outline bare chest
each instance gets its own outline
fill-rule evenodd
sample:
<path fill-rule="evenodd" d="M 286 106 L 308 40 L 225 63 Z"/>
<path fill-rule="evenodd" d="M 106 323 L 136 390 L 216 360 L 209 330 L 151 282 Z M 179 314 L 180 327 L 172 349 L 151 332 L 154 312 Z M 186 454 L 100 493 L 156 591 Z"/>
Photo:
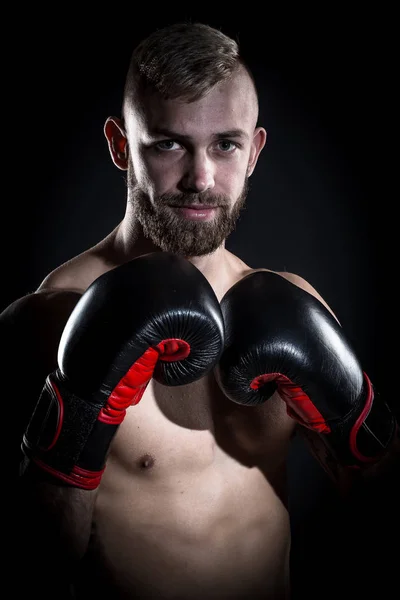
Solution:
<path fill-rule="evenodd" d="M 133 591 L 132 597 L 192 598 L 259 598 L 284 597 L 288 551 L 289 526 L 285 494 L 285 462 L 293 426 L 286 414 L 284 402 L 277 396 L 260 407 L 243 407 L 230 402 L 220 391 L 213 377 L 208 377 L 188 386 L 168 388 L 152 382 L 138 405 L 130 407 L 112 445 L 96 504 L 93 543 L 102 565 L 113 572 L 115 579 Z M 154 595 L 149 588 L 155 582 L 162 592 Z"/>
<path fill-rule="evenodd" d="M 123 468 L 136 474 L 140 472 L 150 472 L 156 475 L 167 473 L 171 476 L 191 472 L 195 474 L 213 464 L 220 462 L 237 463 L 247 467 L 259 467 L 267 478 L 273 477 L 285 459 L 293 428 L 293 421 L 287 416 L 284 402 L 276 395 L 263 405 L 253 407 L 236 405 L 226 398 L 217 386 L 215 378 L 211 375 L 193 384 L 177 387 L 166 387 L 152 381 L 139 404 L 129 409 L 112 445 L 111 455 Z"/>

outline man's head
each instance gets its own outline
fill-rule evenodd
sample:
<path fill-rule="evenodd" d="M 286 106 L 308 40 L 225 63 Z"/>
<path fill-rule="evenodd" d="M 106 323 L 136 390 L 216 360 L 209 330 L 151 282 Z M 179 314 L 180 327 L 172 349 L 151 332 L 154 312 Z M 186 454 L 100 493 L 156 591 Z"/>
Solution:
<path fill-rule="evenodd" d="M 236 42 L 216 29 L 200 23 L 180 23 L 155 32 L 140 43 L 133 53 L 126 80 L 121 119 L 109 118 L 106 123 L 105 132 L 114 162 L 120 169 L 127 169 L 128 198 L 146 236 L 162 249 L 189 256 L 209 254 L 221 246 L 234 228 L 248 192 L 248 181 L 267 138 L 265 130 L 257 126 L 258 100 L 253 78 L 240 56 Z"/>

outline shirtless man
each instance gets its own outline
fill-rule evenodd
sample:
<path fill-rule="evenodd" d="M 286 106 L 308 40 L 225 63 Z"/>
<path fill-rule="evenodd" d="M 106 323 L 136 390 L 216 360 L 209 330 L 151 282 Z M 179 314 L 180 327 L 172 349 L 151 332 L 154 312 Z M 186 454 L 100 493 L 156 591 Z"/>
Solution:
<path fill-rule="evenodd" d="M 329 307 L 309 283 L 295 274 L 254 270 L 224 247 L 244 205 L 250 177 L 266 141 L 266 130 L 258 125 L 258 97 L 251 74 L 239 56 L 236 43 L 215 29 L 199 24 L 177 25 L 150 35 L 134 52 L 126 81 L 121 118 L 108 117 L 104 130 L 114 165 L 127 173 L 127 210 L 119 225 L 102 241 L 49 274 L 34 293 L 13 303 L 2 315 L 3 331 L 8 331 L 10 357 L 23 346 L 28 357 L 24 378 L 30 384 L 19 426 L 23 452 L 18 490 L 21 509 L 21 531 L 26 589 L 43 598 L 144 598 L 186 600 L 288 599 L 290 595 L 290 528 L 285 481 L 287 450 L 297 427 L 319 443 L 331 426 L 333 465 L 358 465 L 381 454 L 369 440 L 355 435 L 366 419 L 374 396 Z M 376 437 L 385 451 L 393 438 L 396 424 L 382 401 Z M 261 371 L 257 370 L 257 349 L 270 340 Z M 305 363 L 323 357 L 328 368 L 320 377 L 319 366 Z M 153 323 L 161 319 L 166 333 L 153 334 Z M 201 356 L 187 367 L 188 348 Z M 368 425 L 374 429 L 377 420 L 374 402 Z M 306 333 L 308 349 L 316 346 L 309 356 L 303 346 Z M 151 335 L 147 349 L 143 344 L 143 333 Z M 184 333 L 180 321 L 182 313 L 188 323 Z M 292 348 L 283 357 L 285 342 Z"/>

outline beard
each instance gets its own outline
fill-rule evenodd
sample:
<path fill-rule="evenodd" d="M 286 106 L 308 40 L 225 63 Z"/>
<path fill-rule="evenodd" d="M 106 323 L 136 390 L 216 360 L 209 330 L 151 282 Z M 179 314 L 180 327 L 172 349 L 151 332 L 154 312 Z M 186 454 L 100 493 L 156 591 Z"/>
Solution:
<path fill-rule="evenodd" d="M 128 171 L 128 181 L 129 197 L 133 207 L 135 215 L 141 225 L 145 237 L 150 239 L 161 250 L 186 257 L 195 257 L 210 254 L 219 248 L 235 228 L 241 212 L 245 208 L 249 187 L 248 177 L 246 177 L 241 193 L 233 205 L 231 200 L 228 196 L 209 192 L 199 193 L 170 193 L 157 196 L 152 203 L 147 193 L 139 187 L 134 177 L 132 166 Z M 183 218 L 172 207 L 191 207 L 197 204 L 203 204 L 209 207 L 218 207 L 213 219 L 208 222 L 199 222 Z"/>

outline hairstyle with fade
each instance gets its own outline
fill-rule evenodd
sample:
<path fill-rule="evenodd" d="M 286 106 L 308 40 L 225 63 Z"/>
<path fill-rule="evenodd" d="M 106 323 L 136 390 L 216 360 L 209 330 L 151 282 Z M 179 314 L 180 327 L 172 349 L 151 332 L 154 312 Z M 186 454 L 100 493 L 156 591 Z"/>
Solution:
<path fill-rule="evenodd" d="M 127 107 L 140 103 L 145 93 L 158 93 L 164 99 L 179 99 L 189 103 L 202 97 L 218 83 L 230 79 L 241 66 L 246 69 L 255 87 L 253 75 L 240 54 L 238 43 L 233 39 L 214 27 L 198 22 L 180 22 L 156 30 L 138 44 L 132 54 L 126 78 L 123 99 L 123 112 Z"/>

